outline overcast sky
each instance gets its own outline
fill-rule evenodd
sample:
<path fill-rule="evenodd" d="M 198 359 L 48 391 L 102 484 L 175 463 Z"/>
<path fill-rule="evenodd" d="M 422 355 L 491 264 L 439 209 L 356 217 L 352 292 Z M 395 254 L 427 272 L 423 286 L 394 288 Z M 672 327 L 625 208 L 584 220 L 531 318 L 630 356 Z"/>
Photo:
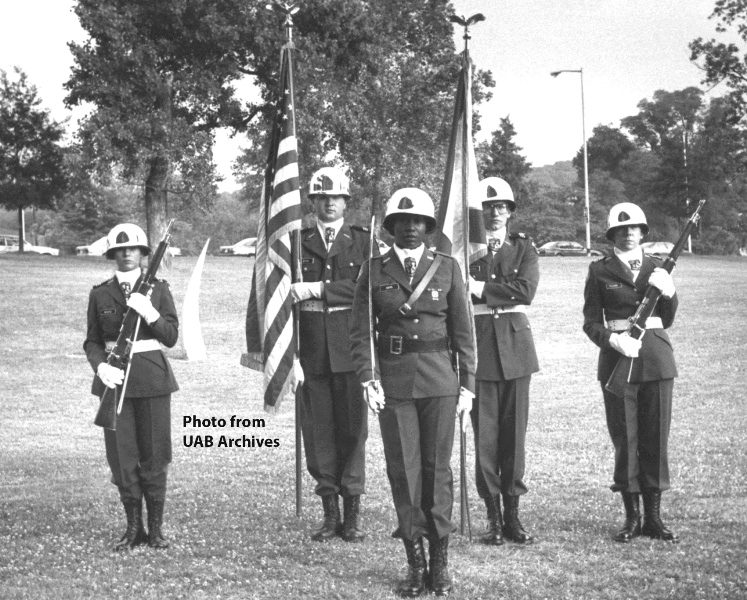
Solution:
<path fill-rule="evenodd" d="M 583 68 L 587 138 L 598 124 L 618 126 L 621 118 L 637 113 L 637 103 L 660 89 L 671 91 L 700 85 L 701 73 L 689 60 L 688 43 L 697 37 L 716 37 L 714 21 L 708 19 L 714 4 L 714 0 L 524 0 L 509 2 L 497 0 L 453 0 L 457 14 L 467 16 L 481 11 L 487 20 L 472 27 L 470 46 L 472 58 L 478 68 L 491 70 L 496 82 L 493 101 L 479 108 L 483 116 L 480 140 L 499 127 L 499 118 L 509 115 L 517 131 L 516 141 L 534 167 L 571 159 L 582 144 L 581 89 L 579 73 L 564 73 L 552 79 L 550 71 Z M 3 3 L 4 34 L 0 37 L 0 68 L 10 72 L 15 65 L 20 66 L 38 89 L 43 102 L 57 120 L 71 117 L 72 124 L 79 116 L 64 109 L 62 84 L 67 80 L 72 60 L 65 42 L 86 39 L 71 9 L 73 0 L 26 0 Z M 219 171 L 230 178 L 230 165 L 241 142 L 220 135 L 216 155 Z M 459 50 L 463 47 L 462 31 L 455 33 Z M 715 88 L 711 94 L 722 95 L 725 89 Z M 222 189 L 233 189 L 230 180 Z"/>

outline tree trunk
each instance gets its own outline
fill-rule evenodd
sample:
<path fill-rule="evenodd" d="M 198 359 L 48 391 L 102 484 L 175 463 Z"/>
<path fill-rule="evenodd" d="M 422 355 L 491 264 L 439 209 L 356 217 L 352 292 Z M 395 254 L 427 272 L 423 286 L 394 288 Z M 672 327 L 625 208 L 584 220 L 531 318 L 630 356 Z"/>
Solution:
<path fill-rule="evenodd" d="M 20 206 L 18 209 L 18 214 L 19 248 L 19 252 L 24 252 L 25 232 L 24 207 Z"/>
<path fill-rule="evenodd" d="M 155 156 L 150 160 L 148 173 L 145 188 L 145 207 L 148 243 L 152 250 L 156 248 L 165 230 L 167 221 L 167 188 L 170 166 L 168 158 L 164 156 Z"/>

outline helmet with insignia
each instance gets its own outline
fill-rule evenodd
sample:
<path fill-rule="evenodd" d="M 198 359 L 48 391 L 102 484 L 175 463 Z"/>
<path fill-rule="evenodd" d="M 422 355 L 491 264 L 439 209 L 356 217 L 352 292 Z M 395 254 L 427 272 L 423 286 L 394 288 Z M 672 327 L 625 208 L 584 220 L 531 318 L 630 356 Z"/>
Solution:
<path fill-rule="evenodd" d="M 434 216 L 434 203 L 427 193 L 417 188 L 404 188 L 396 191 L 388 201 L 383 226 L 385 230 L 394 236 L 394 222 L 398 215 L 418 215 L 424 217 L 426 224 L 426 232 L 430 233 L 436 229 L 436 220 Z"/>
<path fill-rule="evenodd" d="M 343 196 L 346 200 L 350 200 L 349 185 L 349 179 L 340 169 L 333 167 L 323 167 L 314 173 L 309 183 L 308 197 L 313 200 L 317 196 Z"/>
<path fill-rule="evenodd" d="M 480 199 L 484 206 L 497 202 L 505 202 L 509 207 L 512 212 L 516 210 L 516 204 L 513 192 L 509 184 L 504 180 L 498 177 L 489 177 L 479 182 L 480 190 Z"/>
<path fill-rule="evenodd" d="M 114 252 L 120 248 L 129 248 L 136 247 L 141 249 L 144 256 L 150 254 L 147 237 L 142 228 L 134 224 L 128 223 L 116 225 L 107 236 L 107 245 L 106 256 L 110 259 L 114 258 Z"/>
<path fill-rule="evenodd" d="M 605 237 L 609 240 L 613 240 L 615 230 L 620 227 L 639 226 L 643 234 L 647 234 L 649 229 L 645 215 L 641 208 L 633 203 L 626 202 L 614 205 L 611 209 L 608 218 L 608 226 Z"/>

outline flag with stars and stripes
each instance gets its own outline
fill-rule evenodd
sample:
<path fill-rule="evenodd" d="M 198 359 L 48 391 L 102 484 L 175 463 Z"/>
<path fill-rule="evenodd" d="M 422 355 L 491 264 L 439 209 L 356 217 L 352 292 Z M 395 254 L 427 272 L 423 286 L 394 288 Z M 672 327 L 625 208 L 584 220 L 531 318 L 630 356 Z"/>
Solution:
<path fill-rule="evenodd" d="M 482 217 L 482 200 L 479 196 L 479 177 L 476 163 L 472 133 L 471 61 L 466 49 L 462 55 L 462 68 L 459 77 L 444 183 L 437 219 L 439 232 L 436 242 L 437 250 L 453 256 L 457 260 L 466 282 L 469 272 L 469 264 L 487 253 L 486 237 Z"/>
<path fill-rule="evenodd" d="M 246 321 L 247 353 L 242 356 L 242 364 L 264 373 L 264 409 L 273 412 L 277 410 L 283 397 L 291 395 L 296 384 L 293 367 L 296 349 L 292 300 L 290 290 L 293 274 L 292 233 L 300 230 L 302 216 L 299 185 L 298 156 L 295 129 L 294 100 L 291 53 L 293 46 L 289 42 L 281 49 L 280 91 L 270 137 L 270 145 L 261 198 L 254 270 Z"/>

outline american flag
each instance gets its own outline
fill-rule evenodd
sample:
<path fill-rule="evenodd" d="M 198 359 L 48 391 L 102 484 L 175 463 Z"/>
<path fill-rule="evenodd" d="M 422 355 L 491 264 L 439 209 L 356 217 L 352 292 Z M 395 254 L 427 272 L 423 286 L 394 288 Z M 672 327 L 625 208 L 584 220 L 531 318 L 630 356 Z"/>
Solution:
<path fill-rule="evenodd" d="M 296 347 L 292 303 L 290 288 L 292 281 L 292 232 L 300 230 L 302 213 L 300 200 L 297 143 L 295 132 L 294 100 L 291 55 L 292 43 L 284 46 L 281 52 L 280 91 L 270 141 L 270 146 L 261 198 L 256 257 L 246 321 L 247 353 L 242 356 L 242 364 L 264 373 L 264 409 L 271 412 L 277 411 L 283 397 L 291 394 L 295 383 L 293 364 Z"/>
<path fill-rule="evenodd" d="M 471 62 L 467 50 L 462 55 L 462 69 L 459 76 L 445 178 L 437 219 L 439 232 L 436 244 L 437 250 L 453 256 L 457 260 L 466 282 L 469 272 L 469 263 L 485 255 L 487 251 L 486 239 L 482 216 L 482 202 L 479 196 L 479 176 L 477 170 L 472 134 Z"/>

